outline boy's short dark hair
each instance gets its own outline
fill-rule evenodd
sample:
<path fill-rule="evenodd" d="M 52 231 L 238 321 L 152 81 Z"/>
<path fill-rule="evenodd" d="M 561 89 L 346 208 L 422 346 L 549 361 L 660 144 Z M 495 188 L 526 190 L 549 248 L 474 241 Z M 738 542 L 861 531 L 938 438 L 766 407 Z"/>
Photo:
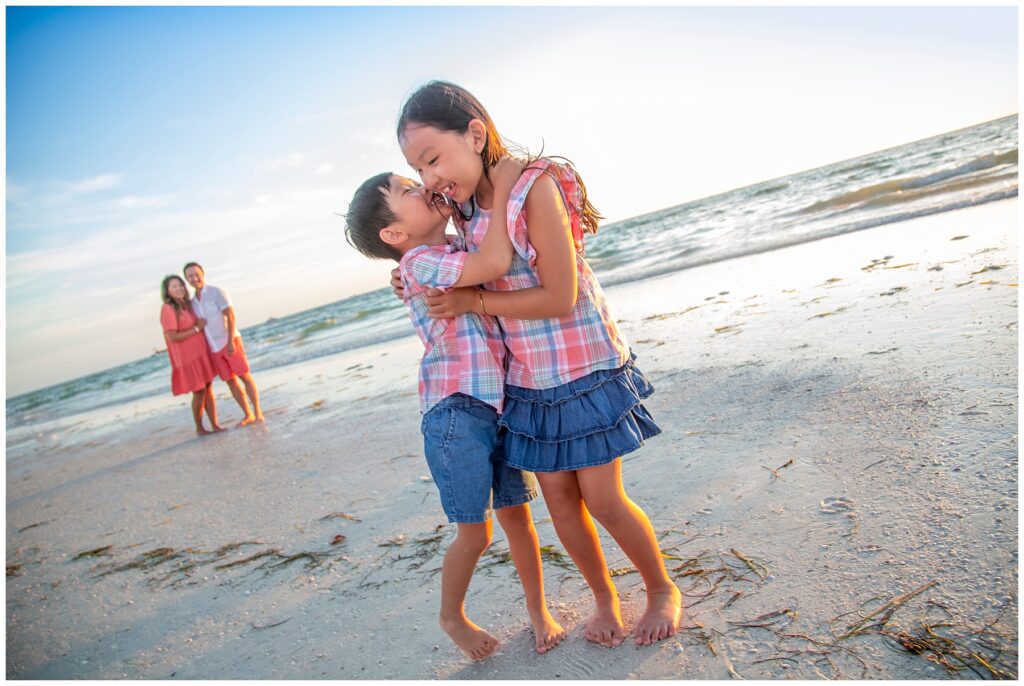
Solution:
<path fill-rule="evenodd" d="M 394 223 L 398 219 L 388 204 L 385 192 L 390 190 L 392 172 L 386 172 L 369 178 L 356 190 L 345 217 L 346 222 L 345 233 L 347 242 L 366 256 L 375 259 L 393 259 L 400 262 L 402 253 L 392 246 L 384 242 L 380 237 L 380 231 Z"/>
<path fill-rule="evenodd" d="M 182 269 L 183 275 L 187 270 L 187 269 L 194 266 L 199 268 L 201 272 L 205 275 L 205 271 L 199 263 L 193 261 L 185 264 Z"/>

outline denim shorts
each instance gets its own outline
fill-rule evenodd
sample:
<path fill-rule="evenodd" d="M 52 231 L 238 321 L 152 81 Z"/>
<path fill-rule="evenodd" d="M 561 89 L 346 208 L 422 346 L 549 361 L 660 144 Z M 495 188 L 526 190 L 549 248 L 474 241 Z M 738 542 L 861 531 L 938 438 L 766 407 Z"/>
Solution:
<path fill-rule="evenodd" d="M 427 463 L 440 495 L 442 506 L 451 523 L 479 523 L 489 520 L 492 510 L 527 503 L 538 495 L 535 475 L 507 465 L 503 458 L 503 439 L 497 423 L 498 415 L 494 408 L 471 396 L 456 393 L 436 404 L 424 414 L 421 424 Z"/>

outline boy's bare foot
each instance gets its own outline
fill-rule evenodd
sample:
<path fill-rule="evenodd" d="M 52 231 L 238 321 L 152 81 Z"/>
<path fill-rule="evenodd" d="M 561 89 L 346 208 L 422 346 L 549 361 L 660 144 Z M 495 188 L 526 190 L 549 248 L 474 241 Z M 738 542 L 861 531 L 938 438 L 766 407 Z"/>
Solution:
<path fill-rule="evenodd" d="M 226 431 L 228 430 L 224 427 L 223 427 L 218 424 L 217 424 L 213 426 L 213 431 L 214 433 Z"/>
<path fill-rule="evenodd" d="M 615 647 L 621 644 L 625 639 L 626 633 L 619 609 L 617 598 L 613 604 L 605 607 L 599 607 L 587 624 L 584 631 L 584 635 L 586 639 L 608 647 Z"/>
<path fill-rule="evenodd" d="M 648 592 L 647 599 L 647 608 L 640 619 L 634 632 L 636 645 L 648 645 L 668 637 L 674 635 L 678 629 L 682 615 L 682 594 L 674 584 L 668 590 L 657 592 Z"/>
<path fill-rule="evenodd" d="M 463 617 L 450 620 L 440 619 L 440 626 L 456 645 L 466 653 L 472 660 L 481 660 L 485 659 L 494 653 L 500 645 L 498 639 L 488 632 L 476 625 L 467 618 Z"/>
<path fill-rule="evenodd" d="M 253 415 L 249 414 L 239 422 L 236 426 L 236 428 L 240 428 L 248 425 L 254 422 L 256 418 Z"/>
<path fill-rule="evenodd" d="M 565 630 L 554 618 L 545 607 L 542 616 L 535 621 L 532 621 L 537 652 L 542 654 L 547 652 L 559 644 L 565 638 L 566 634 Z"/>
<path fill-rule="evenodd" d="M 265 419 L 264 415 L 260 412 L 258 412 L 255 416 L 255 422 L 258 423 L 264 423 Z"/>
<path fill-rule="evenodd" d="M 207 430 L 203 427 L 197 427 L 196 430 L 196 434 L 201 437 L 204 436 L 209 435 L 214 432 L 212 432 Z"/>

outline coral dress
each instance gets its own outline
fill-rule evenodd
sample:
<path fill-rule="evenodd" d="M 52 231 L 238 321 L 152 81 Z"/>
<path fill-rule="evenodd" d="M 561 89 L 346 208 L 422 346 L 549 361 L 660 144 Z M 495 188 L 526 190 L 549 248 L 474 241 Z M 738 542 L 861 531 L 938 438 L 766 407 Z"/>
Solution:
<path fill-rule="evenodd" d="M 201 332 L 181 341 L 167 341 L 167 350 L 172 369 L 171 384 L 173 394 L 178 395 L 201 390 L 212 381 L 216 374 L 205 334 Z M 163 330 L 173 332 L 189 330 L 196 324 L 197 320 L 189 306 L 179 315 L 171 304 L 164 304 L 160 319 Z"/>

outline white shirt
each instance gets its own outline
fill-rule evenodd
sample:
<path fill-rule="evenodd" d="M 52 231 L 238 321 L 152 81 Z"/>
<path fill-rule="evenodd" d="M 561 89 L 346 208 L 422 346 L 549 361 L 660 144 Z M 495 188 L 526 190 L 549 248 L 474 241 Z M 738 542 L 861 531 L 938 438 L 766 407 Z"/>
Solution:
<path fill-rule="evenodd" d="M 203 330 L 207 338 L 210 348 L 214 352 L 218 352 L 228 344 L 230 337 L 226 327 L 225 317 L 223 311 L 232 305 L 228 293 L 217 287 L 206 284 L 201 291 L 201 298 L 198 296 L 192 300 L 193 312 L 199 317 L 206 320 L 206 324 Z"/>

